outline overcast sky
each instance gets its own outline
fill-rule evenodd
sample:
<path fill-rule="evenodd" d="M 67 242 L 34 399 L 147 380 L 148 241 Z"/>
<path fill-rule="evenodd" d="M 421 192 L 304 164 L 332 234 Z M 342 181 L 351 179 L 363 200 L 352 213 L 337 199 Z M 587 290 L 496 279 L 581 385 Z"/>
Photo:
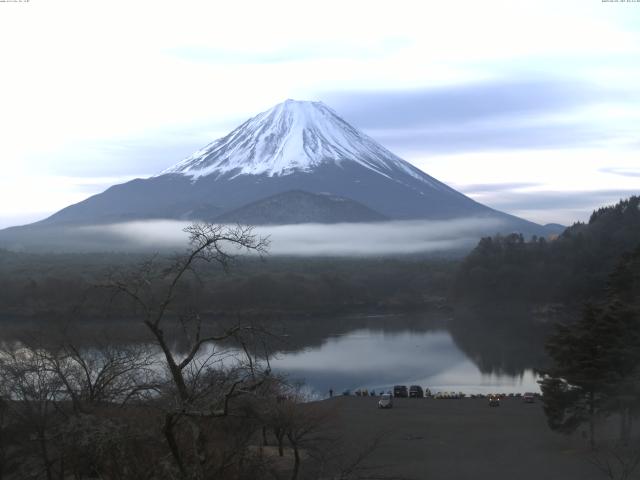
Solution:
<path fill-rule="evenodd" d="M 112 0 L 108 2 L 34 0 L 15 2 L 0 2 L 0 138 L 0 227 L 33 221 L 117 183 L 158 173 L 257 113 L 285 99 L 322 100 L 344 118 L 414 165 L 487 205 L 542 223 L 586 220 L 593 208 L 640 191 L 640 3 L 591 0 L 476 0 L 400 2 L 352 1 L 269 1 L 241 2 Z"/>

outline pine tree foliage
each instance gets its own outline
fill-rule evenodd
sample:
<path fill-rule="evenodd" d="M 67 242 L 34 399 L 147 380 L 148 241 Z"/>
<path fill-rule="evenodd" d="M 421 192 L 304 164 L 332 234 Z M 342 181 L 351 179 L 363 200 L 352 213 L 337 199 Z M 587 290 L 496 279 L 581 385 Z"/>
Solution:
<path fill-rule="evenodd" d="M 497 300 L 504 301 L 543 303 L 557 302 L 579 304 L 595 297 L 602 298 L 607 286 L 608 275 L 615 267 L 621 256 L 640 245 L 640 196 L 634 196 L 615 205 L 601 208 L 593 213 L 588 223 L 577 223 L 567 229 L 557 238 L 548 239 L 536 237 L 526 240 L 519 234 L 483 238 L 462 264 L 456 276 L 454 290 L 457 300 L 473 303 L 489 303 Z M 630 275 L 622 271 L 619 275 Z"/>
<path fill-rule="evenodd" d="M 554 366 L 543 373 L 541 385 L 544 396 L 544 407 L 550 427 L 559 432 L 572 433 L 582 424 L 589 423 L 591 442 L 595 442 L 596 418 L 616 414 L 620 417 L 620 440 L 627 441 L 631 431 L 632 420 L 640 411 L 640 246 L 632 252 L 623 256 L 617 267 L 611 275 L 605 301 L 600 305 L 587 304 L 581 319 L 570 325 L 558 325 L 554 335 L 549 338 L 546 346 L 548 354 L 554 360 Z"/>

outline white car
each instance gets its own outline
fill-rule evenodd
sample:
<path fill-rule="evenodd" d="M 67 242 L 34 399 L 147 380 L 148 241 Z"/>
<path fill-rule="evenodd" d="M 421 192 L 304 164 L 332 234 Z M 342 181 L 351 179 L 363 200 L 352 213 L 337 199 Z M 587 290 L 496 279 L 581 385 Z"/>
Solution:
<path fill-rule="evenodd" d="M 393 397 L 391 394 L 387 393 L 382 395 L 378 403 L 378 408 L 384 409 L 393 407 Z"/>

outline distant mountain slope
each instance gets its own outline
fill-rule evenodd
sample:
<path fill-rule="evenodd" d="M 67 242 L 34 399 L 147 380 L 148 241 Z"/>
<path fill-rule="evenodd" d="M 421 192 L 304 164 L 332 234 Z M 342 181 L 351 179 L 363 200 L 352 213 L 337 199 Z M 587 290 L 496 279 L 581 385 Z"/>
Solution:
<path fill-rule="evenodd" d="M 564 232 L 567 227 L 563 225 L 555 223 L 552 223 L 548 224 L 542 225 L 547 235 L 552 236 L 559 235 Z"/>
<path fill-rule="evenodd" d="M 476 202 L 409 164 L 343 120 L 323 103 L 288 100 L 246 121 L 226 136 L 212 143 L 154 177 L 134 180 L 111 188 L 58 212 L 41 223 L 50 225 L 71 224 L 81 225 L 148 218 L 195 219 L 211 218 L 213 213 L 224 214 L 265 198 L 292 190 L 300 190 L 316 194 L 326 194 L 351 199 L 390 219 L 446 219 L 470 217 L 501 219 L 504 225 L 502 232 L 519 231 L 529 234 L 545 234 L 545 229 L 537 224 L 497 211 Z"/>
<path fill-rule="evenodd" d="M 343 197 L 317 194 L 297 190 L 277 194 L 249 204 L 215 218 L 215 222 L 226 223 L 238 223 L 254 225 L 283 224 L 318 223 L 365 222 L 370 222 L 388 220 L 388 218 L 357 202 Z"/>
<path fill-rule="evenodd" d="M 539 240 L 529 242 L 517 235 L 484 238 L 465 260 L 457 276 L 455 290 L 458 298 L 475 302 L 492 302 L 496 299 L 539 303 L 558 302 L 581 302 L 595 297 L 604 291 L 609 274 L 625 252 L 629 252 L 640 246 L 640 197 L 634 196 L 615 205 L 601 208 L 594 212 L 587 224 L 577 223 L 567 229 L 554 241 Z"/>
<path fill-rule="evenodd" d="M 0 231 L 0 248 L 23 249 L 44 249 L 61 251 L 118 249 L 123 247 L 117 233 L 123 226 L 108 230 L 111 236 L 106 238 L 105 230 L 93 228 L 71 228 L 144 220 L 164 219 L 244 222 L 254 224 L 318 222 L 322 223 L 417 219 L 442 220 L 474 218 L 473 225 L 480 225 L 473 235 L 520 232 L 526 235 L 549 235 L 549 229 L 480 204 L 409 164 L 343 120 L 323 103 L 287 100 L 245 122 L 226 136 L 206 146 L 189 157 L 155 176 L 112 186 L 102 193 L 65 208 L 41 222 Z M 149 239 L 163 240 L 158 233 L 149 232 Z"/>

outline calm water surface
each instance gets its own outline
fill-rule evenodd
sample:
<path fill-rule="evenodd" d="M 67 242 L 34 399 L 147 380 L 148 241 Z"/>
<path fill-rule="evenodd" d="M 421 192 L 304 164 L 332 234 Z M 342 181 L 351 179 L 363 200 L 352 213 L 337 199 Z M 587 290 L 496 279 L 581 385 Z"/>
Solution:
<path fill-rule="evenodd" d="M 429 388 L 432 392 L 447 391 L 474 393 L 539 391 L 533 369 L 523 369 L 520 374 L 512 375 L 498 372 L 484 373 L 457 345 L 448 329 L 440 327 L 423 328 L 419 325 L 403 326 L 401 320 L 397 320 L 391 329 L 387 320 L 384 326 L 365 327 L 327 335 L 313 345 L 278 353 L 272 363 L 275 370 L 286 374 L 292 380 L 304 381 L 314 394 L 325 397 L 332 388 L 337 395 L 347 389 L 353 391 L 359 388 L 379 390 L 389 390 L 394 384 L 417 385 Z"/>
<path fill-rule="evenodd" d="M 496 314 L 484 315 L 481 319 L 493 319 L 491 325 L 472 317 L 461 322 L 426 314 L 410 315 L 367 315 L 350 317 L 314 318 L 297 318 L 278 324 L 269 324 L 269 328 L 284 339 L 271 348 L 275 355 L 270 361 L 274 371 L 287 375 L 290 380 L 303 382 L 313 395 L 319 397 L 327 396 L 330 388 L 338 395 L 345 390 L 365 389 L 378 391 L 391 389 L 394 384 L 410 385 L 417 384 L 434 392 L 492 393 L 513 393 L 539 390 L 533 370 L 544 362 L 542 346 L 544 337 L 538 333 L 512 327 L 514 316 L 506 315 L 502 320 Z M 90 347 L 92 338 L 100 332 L 110 336 L 119 331 L 123 339 L 134 342 L 148 333 L 141 325 L 124 322 L 120 324 L 111 322 L 108 326 L 90 323 L 74 330 Z M 18 332 L 28 328 L 21 322 L 14 324 L 4 322 L 1 339 L 19 338 Z M 37 331 L 39 326 L 35 323 L 28 327 Z"/>

